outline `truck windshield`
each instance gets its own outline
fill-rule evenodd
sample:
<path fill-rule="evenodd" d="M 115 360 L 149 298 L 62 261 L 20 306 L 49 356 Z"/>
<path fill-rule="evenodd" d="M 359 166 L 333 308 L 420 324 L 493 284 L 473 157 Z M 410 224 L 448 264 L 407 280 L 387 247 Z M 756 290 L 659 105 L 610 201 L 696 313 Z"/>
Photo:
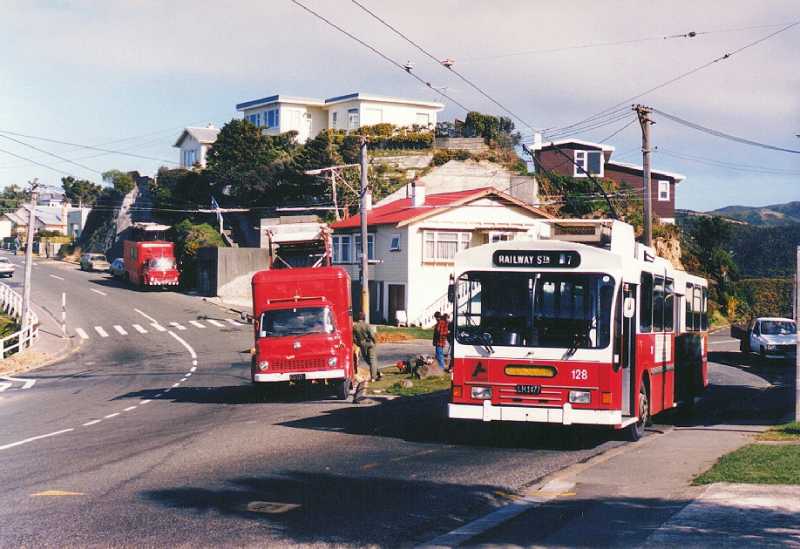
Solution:
<path fill-rule="evenodd" d="M 465 344 L 576 349 L 599 349 L 609 346 L 611 332 L 610 319 L 615 283 L 611 276 L 603 274 L 578 273 L 498 272 L 467 272 L 459 278 L 454 298 L 456 302 L 456 336 L 458 341 Z"/>
<path fill-rule="evenodd" d="M 794 322 L 784 321 L 761 321 L 761 333 L 764 335 L 785 335 L 794 334 L 797 332 L 796 327 Z"/>
<path fill-rule="evenodd" d="M 148 261 L 148 267 L 154 269 L 170 269 L 174 267 L 174 259 L 166 257 L 162 257 L 160 258 L 153 258 Z"/>
<path fill-rule="evenodd" d="M 259 332 L 259 337 L 276 337 L 322 333 L 331 334 L 334 330 L 334 325 L 330 308 L 326 307 L 306 307 L 265 311 L 260 315 Z"/>

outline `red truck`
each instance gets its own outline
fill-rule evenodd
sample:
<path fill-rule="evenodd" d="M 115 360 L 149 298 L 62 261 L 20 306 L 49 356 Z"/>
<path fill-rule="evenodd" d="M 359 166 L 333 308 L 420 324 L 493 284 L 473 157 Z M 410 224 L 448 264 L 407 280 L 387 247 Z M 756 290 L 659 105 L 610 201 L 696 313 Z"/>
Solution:
<path fill-rule="evenodd" d="M 346 271 L 339 267 L 316 267 L 267 270 L 256 273 L 252 279 L 253 311 L 255 340 L 251 368 L 251 381 L 262 389 L 283 382 L 312 382 L 332 384 L 339 399 L 347 399 L 354 377 L 351 290 L 351 281 Z"/>
<path fill-rule="evenodd" d="M 176 266 L 174 243 L 166 241 L 137 241 L 125 240 L 124 245 L 124 258 L 125 272 L 124 277 L 132 284 L 142 287 L 158 287 L 177 286 L 179 282 L 179 272 Z"/>

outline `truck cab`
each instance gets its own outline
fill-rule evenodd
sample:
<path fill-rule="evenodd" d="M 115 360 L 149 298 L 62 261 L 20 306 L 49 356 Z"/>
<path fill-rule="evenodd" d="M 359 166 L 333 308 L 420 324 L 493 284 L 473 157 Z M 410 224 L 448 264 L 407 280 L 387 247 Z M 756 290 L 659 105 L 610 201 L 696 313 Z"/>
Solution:
<path fill-rule="evenodd" d="M 252 280 L 253 309 L 255 342 L 251 367 L 251 381 L 262 388 L 281 383 L 323 383 L 333 385 L 338 398 L 344 400 L 348 396 L 354 376 L 351 297 L 349 277 L 345 270 L 338 267 L 316 267 L 267 270 L 256 273 Z"/>

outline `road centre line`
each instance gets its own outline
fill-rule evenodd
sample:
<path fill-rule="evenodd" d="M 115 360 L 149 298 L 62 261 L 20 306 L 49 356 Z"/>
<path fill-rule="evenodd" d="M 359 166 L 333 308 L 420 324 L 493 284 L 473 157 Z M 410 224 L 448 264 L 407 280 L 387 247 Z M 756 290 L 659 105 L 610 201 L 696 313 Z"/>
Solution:
<path fill-rule="evenodd" d="M 68 428 L 62 430 L 42 435 L 32 437 L 19 441 L 0 446 L 0 451 L 8 449 L 41 439 L 59 435 L 65 433 L 70 432 L 74 430 L 74 428 Z"/>
<path fill-rule="evenodd" d="M 64 278 L 53 274 L 49 274 L 50 277 L 63 281 L 64 281 Z"/>
<path fill-rule="evenodd" d="M 189 352 L 193 360 L 193 365 L 196 365 L 197 354 L 191 346 L 183 339 L 172 331 L 169 331 L 169 334 L 186 348 Z"/>
<path fill-rule="evenodd" d="M 90 288 L 90 292 L 91 291 L 98 294 L 102 296 L 107 296 L 108 294 L 99 290 L 92 288 Z"/>
<path fill-rule="evenodd" d="M 140 405 L 143 405 L 151 402 L 151 400 L 150 399 L 146 399 L 141 401 L 140 400 Z"/>
<path fill-rule="evenodd" d="M 158 324 L 158 320 L 151 316 L 145 313 L 137 308 L 134 308 L 134 311 L 138 313 L 153 323 L 154 323 Z"/>
<path fill-rule="evenodd" d="M 128 335 L 128 332 L 121 327 L 123 326 L 118 325 L 114 325 L 113 328 L 121 335 Z"/>
<path fill-rule="evenodd" d="M 137 408 L 139 406 L 137 405 L 133 405 L 128 407 L 123 410 L 125 412 L 131 411 Z"/>
<path fill-rule="evenodd" d="M 109 414 L 103 417 L 106 419 L 110 419 L 112 418 L 120 415 L 120 412 L 116 412 L 116 413 Z"/>
<path fill-rule="evenodd" d="M 82 426 L 87 427 L 101 422 L 103 420 L 101 419 L 97 419 L 95 420 L 89 421 L 83 424 Z"/>
<path fill-rule="evenodd" d="M 195 372 L 197 368 L 198 367 L 194 366 L 190 369 L 190 372 Z"/>

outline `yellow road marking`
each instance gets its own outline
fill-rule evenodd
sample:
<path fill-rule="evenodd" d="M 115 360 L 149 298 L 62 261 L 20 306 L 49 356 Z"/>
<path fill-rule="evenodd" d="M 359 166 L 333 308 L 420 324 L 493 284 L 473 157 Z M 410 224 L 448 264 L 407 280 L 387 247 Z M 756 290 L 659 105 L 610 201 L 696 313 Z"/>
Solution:
<path fill-rule="evenodd" d="M 57 490 L 48 490 L 46 491 L 38 492 L 31 495 L 32 497 L 45 496 L 53 497 L 66 496 L 80 496 L 85 495 L 84 493 L 67 491 Z"/>

